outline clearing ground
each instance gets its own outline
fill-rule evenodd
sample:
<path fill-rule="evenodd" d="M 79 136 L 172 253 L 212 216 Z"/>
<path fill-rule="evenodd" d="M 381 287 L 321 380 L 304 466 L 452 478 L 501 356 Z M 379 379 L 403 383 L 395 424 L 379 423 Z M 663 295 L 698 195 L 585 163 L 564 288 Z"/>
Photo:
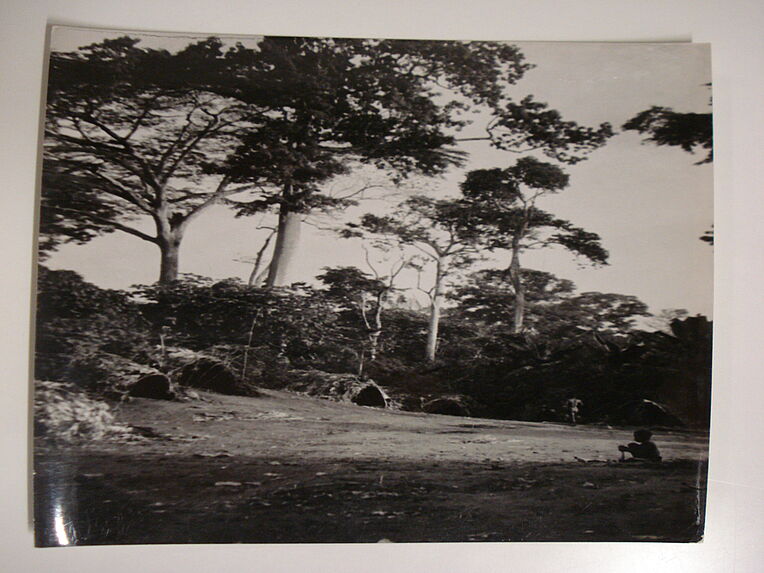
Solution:
<path fill-rule="evenodd" d="M 140 440 L 60 447 L 39 443 L 36 449 L 35 478 L 38 545 L 85 544 L 262 542 L 579 541 L 694 541 L 702 535 L 708 435 L 687 432 L 657 431 L 654 438 L 666 460 L 660 465 L 618 462 L 617 444 L 631 441 L 631 429 L 493 420 L 390 411 L 335 403 L 268 389 L 260 398 L 249 398 L 203 393 L 201 401 L 177 402 L 135 399 L 118 407 L 118 418 L 146 436 Z"/>

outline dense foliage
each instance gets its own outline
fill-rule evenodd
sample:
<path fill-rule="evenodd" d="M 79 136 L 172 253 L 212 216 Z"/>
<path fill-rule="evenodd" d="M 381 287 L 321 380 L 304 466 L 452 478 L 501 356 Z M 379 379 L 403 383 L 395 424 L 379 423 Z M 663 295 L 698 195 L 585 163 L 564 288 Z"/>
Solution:
<path fill-rule="evenodd" d="M 52 271 L 41 265 L 38 271 L 38 283 L 35 375 L 38 379 L 59 380 L 66 379 L 67 370 L 73 359 L 97 352 L 113 353 L 140 362 L 148 363 L 154 360 L 150 330 L 137 305 L 126 292 L 101 289 L 85 281 L 76 272 L 65 270 Z"/>
<path fill-rule="evenodd" d="M 702 317 L 673 318 L 666 332 L 639 330 L 634 320 L 647 314 L 643 304 L 631 296 L 597 293 L 577 293 L 572 283 L 538 271 L 529 272 L 529 331 L 521 335 L 512 332 L 512 309 L 497 271 L 482 271 L 454 295 L 453 303 L 445 312 L 441 323 L 439 355 L 435 364 L 424 360 L 428 323 L 428 312 L 400 308 L 394 296 L 388 300 L 374 360 L 368 362 L 364 373 L 384 386 L 408 407 L 417 408 L 421 399 L 456 393 L 473 398 L 478 415 L 529 420 L 563 420 L 562 403 L 572 395 L 584 401 L 583 420 L 589 422 L 629 423 L 635 406 L 645 399 L 667 405 L 684 423 L 700 426 L 708 424 L 711 324 Z M 290 369 L 356 373 L 363 353 L 368 350 L 368 333 L 358 305 L 375 303 L 366 297 L 385 289 L 385 284 L 349 268 L 327 269 L 322 278 L 328 287 L 320 288 L 299 285 L 289 289 L 253 288 L 235 280 L 215 281 L 190 275 L 172 283 L 143 286 L 128 292 L 101 290 L 70 271 L 50 271 L 40 268 L 37 377 L 70 382 L 68 363 L 92 352 L 106 352 L 155 366 L 162 366 L 160 341 L 170 349 L 181 348 L 223 358 L 246 382 L 279 388 L 287 382 Z"/>
<path fill-rule="evenodd" d="M 705 158 L 697 163 L 711 163 L 713 159 L 713 119 L 711 113 L 681 113 L 665 107 L 654 106 L 649 109 L 641 112 L 633 117 L 622 127 L 626 130 L 633 130 L 648 136 L 647 141 L 660 145 L 679 147 L 687 152 L 693 153 L 697 150 L 707 150 Z"/>

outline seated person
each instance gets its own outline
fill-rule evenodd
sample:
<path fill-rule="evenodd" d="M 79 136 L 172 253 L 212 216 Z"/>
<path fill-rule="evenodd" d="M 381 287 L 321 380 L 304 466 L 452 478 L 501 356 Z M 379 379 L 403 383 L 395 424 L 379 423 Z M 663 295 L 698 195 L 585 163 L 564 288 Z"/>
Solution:
<path fill-rule="evenodd" d="M 629 443 L 627 446 L 619 445 L 618 448 L 622 453 L 622 460 L 624 451 L 630 453 L 636 459 L 658 462 L 662 459 L 659 451 L 655 443 L 651 441 L 652 432 L 643 429 L 634 432 L 634 438 L 636 442 Z"/>

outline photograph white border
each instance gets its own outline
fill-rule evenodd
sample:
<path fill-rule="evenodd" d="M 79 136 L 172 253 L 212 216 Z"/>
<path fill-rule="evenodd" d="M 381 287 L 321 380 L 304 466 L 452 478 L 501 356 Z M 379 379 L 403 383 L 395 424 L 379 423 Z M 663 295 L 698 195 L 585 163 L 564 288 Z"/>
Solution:
<path fill-rule="evenodd" d="M 4 461 L 0 484 L 4 506 L 0 519 L 0 556 L 7 571 L 102 572 L 207 571 L 224 568 L 231 571 L 316 572 L 463 571 L 670 572 L 714 573 L 758 571 L 764 559 L 764 458 L 761 454 L 764 356 L 759 325 L 764 324 L 761 281 L 764 277 L 762 180 L 764 63 L 764 5 L 758 0 L 645 0 L 638 2 L 611 0 L 554 1 L 476 0 L 469 2 L 446 0 L 361 0 L 351 3 L 338 0 L 180 0 L 115 2 L 111 0 L 5 0 L 0 7 L 0 159 L 3 185 L 0 195 L 0 240 L 4 256 L 0 284 L 4 375 L 0 417 L 0 444 Z M 715 123 L 716 266 L 714 379 L 707 526 L 705 540 L 700 544 L 540 543 L 495 544 L 138 546 L 34 549 L 29 507 L 30 413 L 30 332 L 35 206 L 46 34 L 52 24 L 159 31 L 182 31 L 223 34 L 261 34 L 458 39 L 589 41 L 691 41 L 712 43 Z"/>

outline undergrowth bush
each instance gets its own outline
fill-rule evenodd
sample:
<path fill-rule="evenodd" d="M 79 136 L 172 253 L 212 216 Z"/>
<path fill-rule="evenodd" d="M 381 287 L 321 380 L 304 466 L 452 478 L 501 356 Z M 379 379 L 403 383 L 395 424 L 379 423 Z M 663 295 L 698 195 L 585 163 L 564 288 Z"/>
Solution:
<path fill-rule="evenodd" d="M 149 363 L 155 360 L 155 338 L 150 331 L 148 322 L 141 316 L 139 309 L 126 292 L 100 288 L 86 281 L 75 272 L 64 270 L 50 270 L 40 265 L 38 277 L 35 376 L 39 379 L 69 381 L 68 369 L 74 359 L 100 352 L 118 355 L 136 362 Z"/>

